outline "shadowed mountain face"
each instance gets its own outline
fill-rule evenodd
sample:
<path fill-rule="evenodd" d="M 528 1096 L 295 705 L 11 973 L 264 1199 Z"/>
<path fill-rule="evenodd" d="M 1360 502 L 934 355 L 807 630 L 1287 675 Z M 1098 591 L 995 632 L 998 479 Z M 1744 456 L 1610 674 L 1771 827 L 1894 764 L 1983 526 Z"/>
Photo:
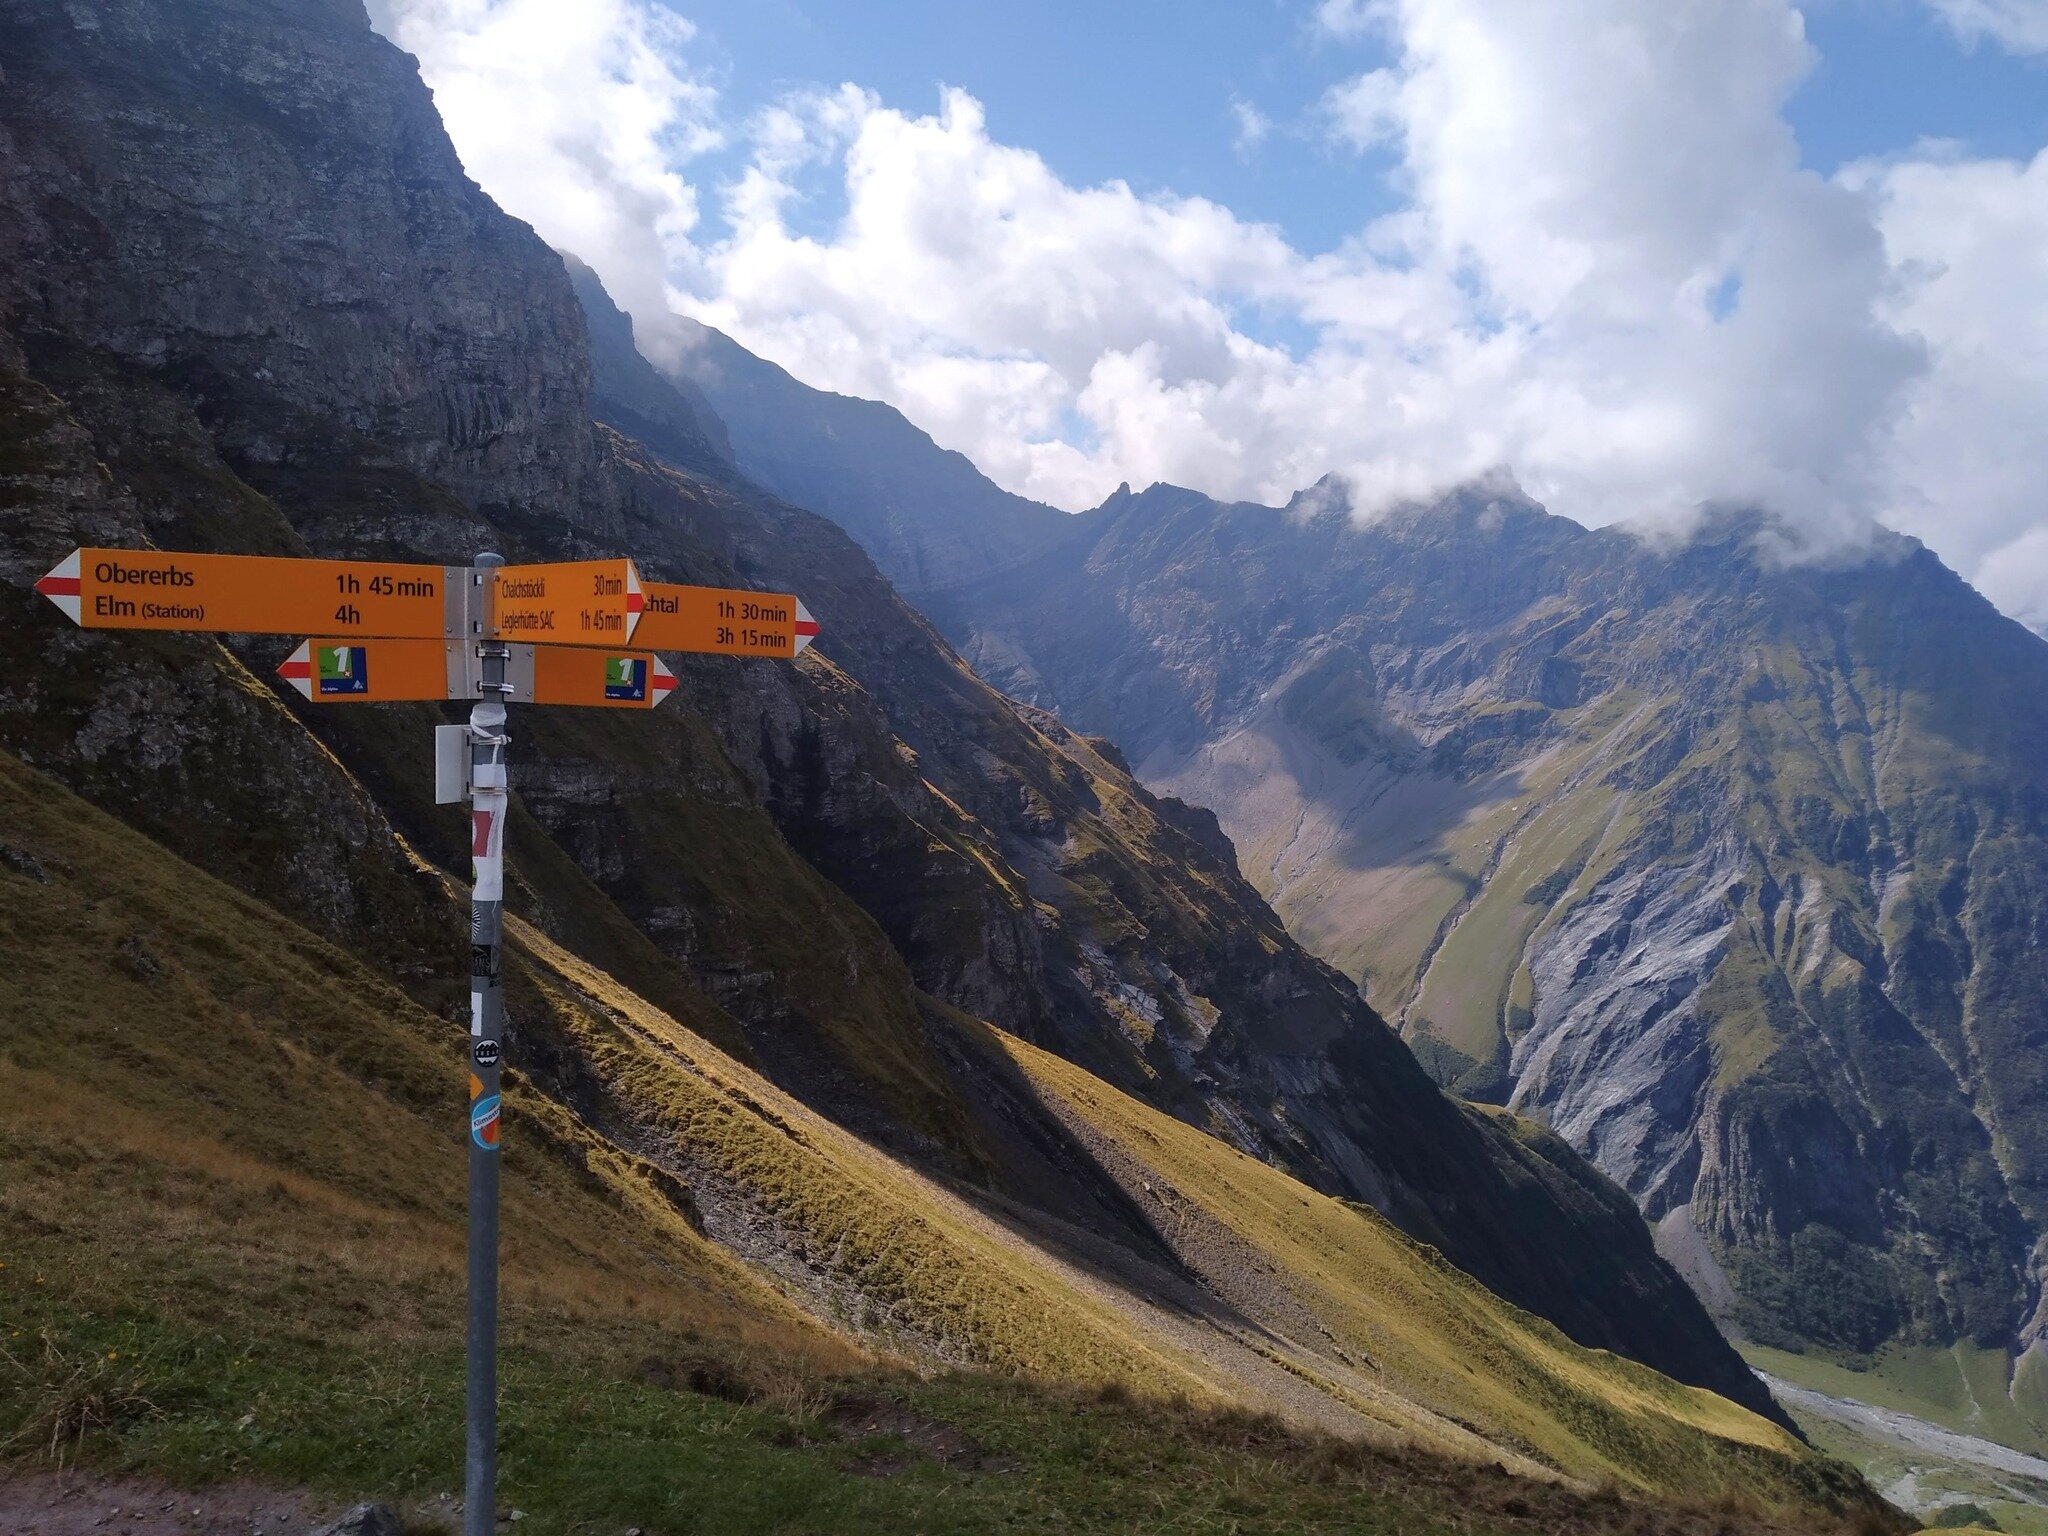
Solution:
<path fill-rule="evenodd" d="M 838 527 L 745 481 L 747 435 L 647 371 L 622 315 L 465 180 L 410 60 L 373 36 L 357 6 L 285 0 L 59 5 L 16 5 L 0 22 L 0 454 L 0 567 L 11 595 L 0 641 L 0 748 L 386 975 L 431 1014 L 461 1007 L 446 959 L 455 917 L 434 866 L 464 869 L 457 829 L 425 802 L 428 708 L 303 713 L 262 683 L 294 638 L 211 640 L 79 632 L 27 588 L 75 543 L 453 561 L 494 546 L 516 561 L 632 552 L 651 578 L 801 591 L 826 635 L 800 666 L 684 660 L 677 698 L 648 718 L 531 710 L 518 721 L 514 905 L 538 937 L 607 975 L 838 1124 L 985 1198 L 1015 1201 L 1156 1256 L 1154 1222 L 1073 1140 L 1050 1108 L 989 1075 L 984 1020 L 1339 1197 L 1372 1204 L 1497 1291 L 1569 1332 L 1770 1412 L 1769 1402 L 1644 1235 L 1625 1199 L 1552 1136 L 1443 1097 L 1347 981 L 1298 947 L 1234 865 L 1212 818 L 1141 788 L 1113 748 L 1002 696 L 973 674 Z M 510 1060 L 590 1137 L 628 1136 L 612 1067 L 539 1004 L 513 1012 Z M 827 1295 L 832 1248 L 791 1239 L 773 1261 Z M 736 1231 L 779 1231 L 768 1198 Z"/>
<path fill-rule="evenodd" d="M 1759 1335 L 1869 1349 L 1889 1338 L 2023 1345 L 2035 1339 L 2048 1195 L 2048 1071 L 2040 1047 L 2048 984 L 2036 931 L 2048 892 L 2048 646 L 1998 614 L 1923 548 L 1896 539 L 1841 567 L 1784 566 L 1763 522 L 1723 517 L 1678 551 L 1551 517 L 1517 493 L 1477 490 L 1360 525 L 1328 483 L 1284 510 L 1225 504 L 1170 486 L 1113 497 L 1035 558 L 918 598 L 985 678 L 1119 744 L 1147 785 L 1216 812 L 1245 872 L 1307 946 L 1357 980 L 1441 1082 L 1537 1115 L 1629 1190 L 1699 1286 Z"/>

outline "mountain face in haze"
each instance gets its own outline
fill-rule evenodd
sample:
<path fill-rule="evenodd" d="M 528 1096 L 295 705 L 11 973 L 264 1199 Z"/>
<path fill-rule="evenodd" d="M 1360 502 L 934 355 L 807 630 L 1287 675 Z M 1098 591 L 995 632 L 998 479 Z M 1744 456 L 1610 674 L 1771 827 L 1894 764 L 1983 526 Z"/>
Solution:
<path fill-rule="evenodd" d="M 649 447 L 679 468 L 710 478 L 733 478 L 736 474 L 733 445 L 725 425 L 701 390 L 685 375 L 663 375 L 637 351 L 632 321 L 612 303 L 597 273 L 573 254 L 564 252 L 563 261 L 589 328 L 591 354 L 605 363 L 602 391 L 592 398 L 593 413 L 601 423 Z"/>
<path fill-rule="evenodd" d="M 1168 486 L 1111 498 L 1035 559 L 918 598 L 986 678 L 1118 743 L 1149 786 L 1216 812 L 1245 872 L 1307 946 L 1354 978 L 1447 1086 L 1536 1115 L 1630 1191 L 1699 1288 L 1760 1338 L 1868 1350 L 1891 1338 L 2017 1346 L 2038 1338 L 2048 1167 L 2048 971 L 2037 932 L 2048 896 L 2048 650 L 1911 541 L 1893 540 L 1841 567 L 1784 564 L 1765 522 L 1724 516 L 1679 550 L 1549 516 L 1516 492 L 1479 489 L 1360 525 L 1330 483 L 1283 510 L 1227 504 Z"/>
<path fill-rule="evenodd" d="M 700 390 L 729 430 L 733 460 L 749 478 L 783 498 L 830 518 L 851 533 L 898 589 L 913 595 L 1016 566 L 1053 546 L 1073 531 L 1068 515 L 995 487 L 964 455 L 942 449 L 893 408 L 875 402 L 811 389 L 711 327 L 674 315 L 641 340 L 654 358 L 671 360 L 665 375 L 685 387 Z"/>
<path fill-rule="evenodd" d="M 1443 1097 L 1345 979 L 1298 947 L 1237 868 L 1213 818 L 1142 788 L 1114 747 L 1002 696 L 975 675 L 835 525 L 748 482 L 750 426 L 648 374 L 622 315 L 464 178 L 414 67 L 343 0 L 116 0 L 86 8 L 48 0 L 0 19 L 0 505 L 7 616 L 0 628 L 0 748 L 389 980 L 428 1018 L 462 1007 L 447 955 L 458 918 L 441 872 L 466 870 L 459 829 L 425 801 L 428 708 L 302 711 L 263 681 L 294 639 L 107 635 L 73 629 L 28 584 L 77 543 L 462 562 L 484 547 L 522 561 L 632 552 L 650 578 L 801 591 L 826 635 L 799 666 L 686 658 L 676 699 L 647 718 L 535 709 L 518 719 L 512 905 L 541 941 L 606 974 L 818 1113 L 959 1186 L 1175 1263 L 1157 1226 L 1039 1098 L 991 1066 L 987 1025 L 1042 1047 L 1336 1196 L 1372 1205 L 1485 1283 L 1573 1336 L 1773 1411 L 1611 1186 L 1540 1128 Z M 699 1176 L 688 1138 L 638 1118 L 660 1061 L 637 1060 L 630 1094 L 604 1054 L 562 1026 L 560 967 L 513 1011 L 510 1062 L 603 1157 L 648 1156 L 672 1180 Z M 789 1213 L 763 1194 L 720 1230 L 804 1294 L 856 1295 L 832 1245 L 798 1239 Z M 1000 538 L 1005 560 L 1043 554 L 1031 532 Z M 992 544 L 927 562 L 956 575 Z"/>

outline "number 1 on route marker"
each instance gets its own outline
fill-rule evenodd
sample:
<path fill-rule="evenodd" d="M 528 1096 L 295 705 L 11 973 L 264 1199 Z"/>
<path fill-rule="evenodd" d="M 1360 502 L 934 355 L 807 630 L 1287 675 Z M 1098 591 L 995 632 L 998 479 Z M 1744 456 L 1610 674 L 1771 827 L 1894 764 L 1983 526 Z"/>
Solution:
<path fill-rule="evenodd" d="M 305 641 L 278 667 L 278 675 L 310 701 L 324 703 L 413 701 L 480 698 L 474 643 L 404 639 L 359 641 L 332 637 Z"/>

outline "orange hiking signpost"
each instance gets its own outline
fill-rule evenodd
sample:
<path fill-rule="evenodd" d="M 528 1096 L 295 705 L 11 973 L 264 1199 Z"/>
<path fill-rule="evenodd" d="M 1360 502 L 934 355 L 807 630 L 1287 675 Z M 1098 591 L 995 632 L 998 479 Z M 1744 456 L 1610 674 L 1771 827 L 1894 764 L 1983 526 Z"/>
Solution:
<path fill-rule="evenodd" d="M 637 643 L 656 649 L 751 656 L 794 657 L 806 649 L 818 633 L 818 625 L 799 599 L 791 595 L 655 583 L 645 587 L 645 607 L 635 636 Z"/>
<path fill-rule="evenodd" d="M 35 584 L 75 622 L 87 628 L 313 634 L 277 670 L 306 700 L 328 704 L 472 699 L 469 722 L 436 730 L 436 797 L 441 803 L 470 799 L 473 872 L 470 943 L 468 1353 L 464 1536 L 495 1536 L 496 1382 L 503 1012 L 501 951 L 505 827 L 509 805 L 507 703 L 652 709 L 677 685 L 655 649 L 794 658 L 817 637 L 818 623 L 793 595 L 655 584 L 643 588 L 633 562 L 623 559 L 512 567 L 485 553 L 470 567 L 79 548 Z"/>
<path fill-rule="evenodd" d="M 542 704 L 646 709 L 656 707 L 676 688 L 676 677 L 658 657 L 650 654 L 517 646 L 506 670 L 514 701 Z"/>
<path fill-rule="evenodd" d="M 84 548 L 76 550 L 35 585 L 82 627 L 252 633 L 294 633 L 316 628 L 336 634 L 379 637 L 458 638 L 465 636 L 463 600 L 467 568 L 373 562 L 172 553 Z"/>
<path fill-rule="evenodd" d="M 631 642 L 642 613 L 642 592 L 636 568 L 630 560 L 599 561 L 498 568 L 491 589 L 489 632 L 493 638 L 559 645 L 615 647 Z"/>

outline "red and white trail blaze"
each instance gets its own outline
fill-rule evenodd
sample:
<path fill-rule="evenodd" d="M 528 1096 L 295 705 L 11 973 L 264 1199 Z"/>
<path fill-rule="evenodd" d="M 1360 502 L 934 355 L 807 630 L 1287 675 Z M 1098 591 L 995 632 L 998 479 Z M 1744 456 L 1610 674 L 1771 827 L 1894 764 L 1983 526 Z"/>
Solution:
<path fill-rule="evenodd" d="M 81 622 L 81 551 L 75 550 L 35 583 L 35 590 L 48 598 L 75 623 Z"/>

